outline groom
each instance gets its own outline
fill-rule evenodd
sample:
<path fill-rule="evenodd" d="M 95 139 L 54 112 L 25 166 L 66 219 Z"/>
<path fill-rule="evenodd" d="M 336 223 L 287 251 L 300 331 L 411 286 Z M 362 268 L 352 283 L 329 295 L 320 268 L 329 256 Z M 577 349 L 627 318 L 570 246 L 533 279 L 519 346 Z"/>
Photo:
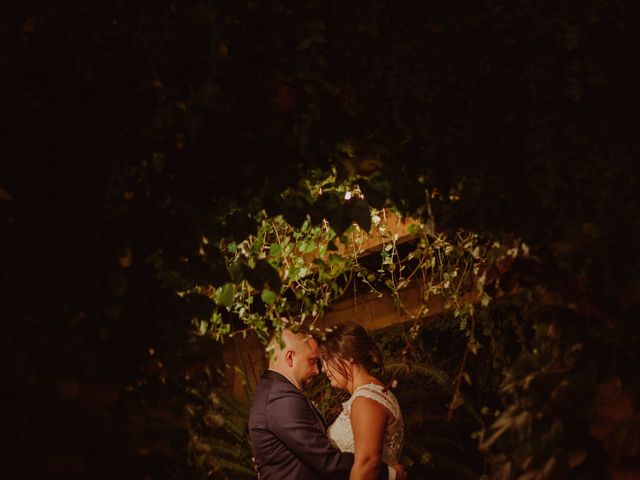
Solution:
<path fill-rule="evenodd" d="M 262 480 L 284 479 L 289 480 L 311 480 L 324 478 L 337 479 L 348 479 L 354 459 L 353 453 L 342 452 L 331 443 L 327 436 L 324 420 L 302 391 L 319 372 L 317 343 L 309 334 L 295 333 L 285 328 L 282 336 L 283 346 L 274 338 L 269 345 L 274 350 L 270 360 L 268 370 L 263 374 L 256 387 L 249 417 L 249 434 L 255 460 Z M 381 464 L 379 480 L 400 480 L 406 477 L 400 466 L 397 471 L 385 464 Z"/>

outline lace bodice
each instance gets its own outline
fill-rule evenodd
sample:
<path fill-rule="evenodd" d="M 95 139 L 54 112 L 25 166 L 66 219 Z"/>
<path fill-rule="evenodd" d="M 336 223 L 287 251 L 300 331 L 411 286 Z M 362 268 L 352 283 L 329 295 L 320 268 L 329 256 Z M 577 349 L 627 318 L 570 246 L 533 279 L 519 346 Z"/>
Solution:
<path fill-rule="evenodd" d="M 390 465 L 400 463 L 404 437 L 404 428 L 402 416 L 397 400 L 391 391 L 379 385 L 373 384 L 366 384 L 357 388 L 347 401 L 343 403 L 343 410 L 328 430 L 328 434 L 333 443 L 342 451 L 354 452 L 354 436 L 350 416 L 351 403 L 358 397 L 366 397 L 374 400 L 381 404 L 389 410 L 395 418 L 394 422 L 386 427 L 384 431 L 382 461 Z"/>

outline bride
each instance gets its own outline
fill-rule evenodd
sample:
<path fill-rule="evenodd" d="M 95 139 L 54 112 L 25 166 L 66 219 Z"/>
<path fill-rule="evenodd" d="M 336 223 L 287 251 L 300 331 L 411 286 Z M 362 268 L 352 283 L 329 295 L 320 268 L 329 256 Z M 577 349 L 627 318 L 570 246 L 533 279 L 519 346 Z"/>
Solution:
<path fill-rule="evenodd" d="M 319 344 L 319 352 L 324 372 L 333 387 L 343 389 L 352 395 L 343 405 L 343 411 L 329 428 L 328 433 L 332 441 L 340 450 L 354 453 L 354 461 L 349 480 L 367 480 L 377 478 L 381 461 L 391 465 L 399 464 L 401 459 L 404 435 L 404 428 L 402 416 L 397 400 L 391 391 L 379 380 L 370 373 L 375 367 L 382 367 L 382 359 L 379 350 L 362 326 L 352 322 L 345 322 L 326 331 L 325 339 Z"/>

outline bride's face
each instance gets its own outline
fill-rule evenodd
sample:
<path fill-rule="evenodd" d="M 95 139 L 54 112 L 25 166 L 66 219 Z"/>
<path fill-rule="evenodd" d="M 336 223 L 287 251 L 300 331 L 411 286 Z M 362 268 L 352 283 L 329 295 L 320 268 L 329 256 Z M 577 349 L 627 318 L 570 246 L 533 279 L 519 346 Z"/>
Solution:
<path fill-rule="evenodd" d="M 348 379 L 344 374 L 334 367 L 324 359 L 322 359 L 322 369 L 324 373 L 329 380 L 332 387 L 337 388 L 343 389 L 347 389 Z"/>

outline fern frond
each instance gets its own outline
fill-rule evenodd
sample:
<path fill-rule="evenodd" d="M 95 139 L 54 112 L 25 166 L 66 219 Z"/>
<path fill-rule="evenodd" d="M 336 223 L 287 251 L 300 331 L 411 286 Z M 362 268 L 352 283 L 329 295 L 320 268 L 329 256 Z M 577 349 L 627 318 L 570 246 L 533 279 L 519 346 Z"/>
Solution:
<path fill-rule="evenodd" d="M 442 369 L 432 365 L 423 365 L 417 364 L 412 367 L 412 372 L 423 377 L 432 379 L 437 384 L 446 390 L 450 389 L 453 382 L 450 376 Z"/>
<path fill-rule="evenodd" d="M 425 413 L 421 409 L 411 408 L 403 410 L 403 416 L 406 431 L 415 431 L 424 434 L 426 428 L 432 425 L 436 422 L 440 422 L 448 420 L 446 414 Z"/>
<path fill-rule="evenodd" d="M 444 448 L 442 447 L 449 449 L 454 448 L 464 453 L 468 453 L 468 450 L 460 444 L 449 438 L 428 435 L 422 438 L 425 445 L 434 450 Z"/>
<path fill-rule="evenodd" d="M 410 374 L 410 368 L 407 363 L 400 361 L 393 361 L 385 360 L 384 364 L 385 366 L 385 373 L 394 375 L 398 376 L 402 376 Z"/>
<path fill-rule="evenodd" d="M 449 478 L 460 478 L 474 480 L 477 478 L 477 474 L 463 464 L 458 460 L 450 458 L 446 456 L 438 456 L 436 459 L 436 468 L 440 471 L 445 472 Z"/>
<path fill-rule="evenodd" d="M 427 449 L 423 446 L 412 443 L 406 442 L 404 446 L 405 452 L 413 461 L 422 467 L 433 467 L 433 454 Z"/>
<path fill-rule="evenodd" d="M 247 454 L 236 444 L 232 443 L 222 440 L 216 440 L 218 439 L 208 442 L 210 447 L 214 451 L 217 458 L 221 458 L 226 457 L 233 459 L 238 459 L 243 458 Z"/>
<path fill-rule="evenodd" d="M 250 405 L 245 402 L 240 400 L 232 395 L 223 393 L 218 393 L 218 398 L 220 402 L 220 407 L 228 414 L 232 414 L 243 418 L 248 416 Z"/>
<path fill-rule="evenodd" d="M 244 444 L 246 437 L 246 425 L 243 420 L 238 421 L 237 419 L 230 418 L 226 418 L 222 427 L 225 431 L 231 435 L 237 443 Z"/>
<path fill-rule="evenodd" d="M 253 469 L 243 464 L 232 462 L 222 457 L 214 456 L 211 457 L 211 462 L 219 468 L 228 471 L 244 474 L 251 477 L 255 477 L 256 473 Z"/>
<path fill-rule="evenodd" d="M 433 365 L 412 364 L 409 366 L 402 362 L 386 364 L 385 369 L 389 372 L 401 375 L 407 375 L 412 374 L 433 380 L 435 383 L 448 391 L 453 383 L 451 377 L 442 369 Z"/>

